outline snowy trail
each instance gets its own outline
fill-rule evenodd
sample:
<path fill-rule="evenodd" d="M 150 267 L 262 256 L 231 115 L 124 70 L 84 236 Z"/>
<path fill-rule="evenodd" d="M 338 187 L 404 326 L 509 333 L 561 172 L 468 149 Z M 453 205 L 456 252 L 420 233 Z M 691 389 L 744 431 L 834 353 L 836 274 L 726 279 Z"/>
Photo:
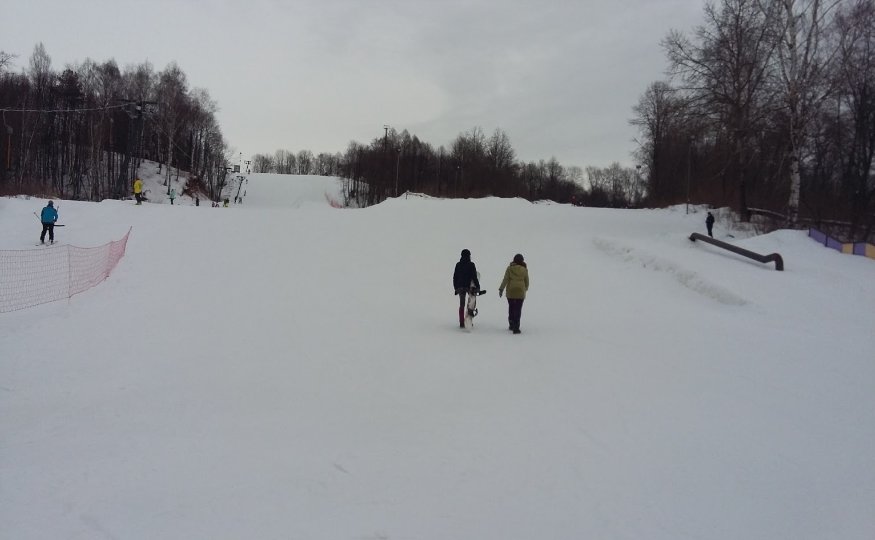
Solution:
<path fill-rule="evenodd" d="M 270 176 L 252 175 L 244 205 L 230 208 L 61 202 L 71 225 L 64 241 L 99 244 L 134 226 L 126 256 L 107 282 L 70 300 L 0 316 L 0 519 L 11 538 L 550 538 L 869 539 L 875 529 L 875 421 L 875 332 L 875 263 L 824 249 L 801 233 L 788 231 L 737 241 L 751 250 L 783 253 L 787 271 L 728 258 L 686 240 L 690 231 L 703 229 L 702 216 L 667 210 L 612 211 L 494 199 L 450 201 L 411 197 L 360 210 L 332 210 L 323 196 L 336 182 L 312 177 L 295 189 Z M 450 277 L 461 248 L 470 248 L 486 289 L 473 333 L 458 330 Z M 524 252 L 532 277 L 519 337 L 506 332 L 506 305 L 494 291 L 515 252 Z M 0 249 L 13 248 L 34 226 L 17 224 L 41 202 L 1 199 Z M 477 228 L 465 221 L 476 213 Z"/>

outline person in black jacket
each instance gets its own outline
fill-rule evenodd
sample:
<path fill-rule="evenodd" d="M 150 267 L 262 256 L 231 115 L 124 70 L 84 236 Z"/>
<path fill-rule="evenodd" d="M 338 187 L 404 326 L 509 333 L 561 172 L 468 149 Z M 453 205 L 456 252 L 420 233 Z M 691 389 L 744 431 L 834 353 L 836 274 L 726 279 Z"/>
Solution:
<path fill-rule="evenodd" d="M 480 286 L 475 264 L 471 260 L 471 252 L 467 249 L 462 249 L 459 263 L 456 263 L 453 278 L 453 285 L 455 292 L 459 297 L 459 312 L 458 310 L 460 328 L 464 328 L 464 320 L 466 301 L 466 296 L 470 291 L 473 281 L 473 285 L 479 292 Z"/>
<path fill-rule="evenodd" d="M 708 211 L 706 219 L 706 226 L 708 235 L 713 238 L 712 230 L 714 225 L 715 219 L 712 213 Z"/>

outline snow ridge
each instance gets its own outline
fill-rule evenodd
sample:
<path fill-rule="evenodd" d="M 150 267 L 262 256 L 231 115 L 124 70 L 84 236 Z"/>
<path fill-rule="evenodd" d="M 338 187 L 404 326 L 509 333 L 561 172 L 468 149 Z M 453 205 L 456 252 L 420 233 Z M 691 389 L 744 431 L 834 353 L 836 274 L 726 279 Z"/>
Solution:
<path fill-rule="evenodd" d="M 719 285 L 702 278 L 697 272 L 684 268 L 673 262 L 659 257 L 642 250 L 624 245 L 614 240 L 595 237 L 592 241 L 597 249 L 610 256 L 627 263 L 639 263 L 642 267 L 659 272 L 667 273 L 683 286 L 706 297 L 726 305 L 745 305 L 749 302 L 744 298 Z"/>

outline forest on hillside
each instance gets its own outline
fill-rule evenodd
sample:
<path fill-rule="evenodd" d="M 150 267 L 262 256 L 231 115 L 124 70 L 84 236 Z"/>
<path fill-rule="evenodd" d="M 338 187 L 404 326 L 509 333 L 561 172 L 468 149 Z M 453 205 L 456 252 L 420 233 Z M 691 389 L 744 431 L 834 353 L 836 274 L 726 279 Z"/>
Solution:
<path fill-rule="evenodd" d="M 215 117 L 217 106 L 205 89 L 191 88 L 182 69 L 173 62 L 159 72 L 148 62 L 119 68 L 115 61 L 96 62 L 89 59 L 58 71 L 53 70 L 50 56 L 42 44 L 37 44 L 25 68 L 20 74 L 9 71 L 14 55 L 0 51 L 0 146 L 2 153 L 0 172 L 0 194 L 29 194 L 95 201 L 129 196 L 137 168 L 144 159 L 160 163 L 167 179 L 183 170 L 191 174 L 187 189 L 196 189 L 214 199 L 218 199 L 227 174 L 227 146 Z"/>

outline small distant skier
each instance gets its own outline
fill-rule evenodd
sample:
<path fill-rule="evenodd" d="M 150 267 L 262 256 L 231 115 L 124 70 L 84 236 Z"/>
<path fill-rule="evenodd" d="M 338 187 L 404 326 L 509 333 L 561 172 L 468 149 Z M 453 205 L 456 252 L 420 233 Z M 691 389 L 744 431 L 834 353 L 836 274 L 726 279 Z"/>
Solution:
<path fill-rule="evenodd" d="M 174 205 L 174 200 L 176 197 L 176 192 L 174 187 L 170 192 L 170 197 L 171 205 Z"/>
<path fill-rule="evenodd" d="M 199 206 L 199 196 L 196 195 L 195 200 L 195 205 L 198 206 Z"/>
<path fill-rule="evenodd" d="M 707 232 L 709 236 L 713 238 L 712 230 L 714 225 L 715 219 L 712 213 L 710 211 L 707 213 L 706 222 Z"/>
<path fill-rule="evenodd" d="M 529 286 L 529 277 L 527 267 L 522 254 L 516 254 L 507 268 L 503 279 L 499 288 L 499 296 L 500 298 L 505 290 L 507 291 L 509 329 L 515 334 L 520 334 L 520 323 L 522 306 Z"/>
<path fill-rule="evenodd" d="M 140 178 L 136 178 L 133 185 L 133 189 L 136 200 L 136 205 L 142 205 L 142 199 L 143 183 Z"/>
<path fill-rule="evenodd" d="M 47 206 L 42 209 L 40 218 L 42 223 L 42 232 L 40 236 L 40 243 L 44 245 L 46 233 L 48 232 L 50 243 L 54 244 L 54 232 L 53 232 L 55 224 L 58 218 L 58 213 L 54 206 L 53 201 L 49 200 Z"/>
<path fill-rule="evenodd" d="M 466 304 L 466 296 L 470 291 L 473 281 L 473 287 L 479 291 L 480 285 L 475 264 L 471 260 L 471 253 L 467 248 L 461 251 L 460 261 L 456 263 L 453 278 L 453 285 L 455 294 L 459 296 L 459 306 L 458 315 L 460 328 L 464 328 L 464 324 Z"/>

